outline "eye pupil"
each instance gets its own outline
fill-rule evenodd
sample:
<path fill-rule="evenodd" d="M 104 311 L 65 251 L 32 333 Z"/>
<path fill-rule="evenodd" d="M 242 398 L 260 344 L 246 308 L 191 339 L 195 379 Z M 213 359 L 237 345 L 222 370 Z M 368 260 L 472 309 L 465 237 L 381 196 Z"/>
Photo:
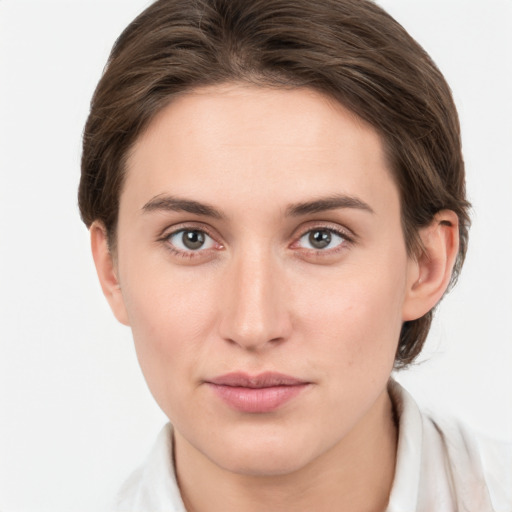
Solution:
<path fill-rule="evenodd" d="M 185 247 L 192 250 L 201 248 L 205 241 L 205 235 L 200 231 L 191 230 L 193 231 L 184 231 L 182 237 L 182 241 Z"/>
<path fill-rule="evenodd" d="M 318 230 L 312 231 L 309 235 L 309 241 L 312 246 L 318 249 L 322 249 L 328 246 L 331 242 L 332 237 L 330 232 L 326 230 Z"/>

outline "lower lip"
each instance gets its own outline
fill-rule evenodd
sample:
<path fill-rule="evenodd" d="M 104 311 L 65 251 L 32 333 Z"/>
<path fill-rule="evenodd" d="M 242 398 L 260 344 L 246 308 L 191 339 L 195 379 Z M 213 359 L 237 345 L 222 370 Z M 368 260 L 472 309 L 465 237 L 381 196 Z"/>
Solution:
<path fill-rule="evenodd" d="M 260 388 L 237 387 L 213 384 L 209 383 L 209 385 L 220 398 L 232 408 L 241 412 L 250 413 L 265 413 L 274 411 L 290 401 L 304 390 L 309 384 L 302 384 L 283 386 L 276 386 Z"/>

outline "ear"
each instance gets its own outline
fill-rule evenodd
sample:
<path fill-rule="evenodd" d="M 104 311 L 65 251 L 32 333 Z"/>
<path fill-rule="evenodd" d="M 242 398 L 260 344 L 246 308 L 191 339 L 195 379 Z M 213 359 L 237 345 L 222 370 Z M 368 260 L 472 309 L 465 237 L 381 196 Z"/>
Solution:
<path fill-rule="evenodd" d="M 104 294 L 114 314 L 118 321 L 125 325 L 129 325 L 128 317 L 121 289 L 118 278 L 115 260 L 109 248 L 107 233 L 105 226 L 100 221 L 95 221 L 90 228 L 90 236 L 92 253 L 101 287 Z"/>
<path fill-rule="evenodd" d="M 416 258 L 412 257 L 409 260 L 406 295 L 404 302 L 402 316 L 403 321 L 408 321 L 418 319 L 432 309 L 440 301 L 448 286 L 451 278 L 453 267 L 459 250 L 459 226 L 457 214 L 450 210 L 443 210 L 438 212 L 430 224 L 426 227 L 421 229 L 419 233 L 423 248 L 422 252 Z"/>

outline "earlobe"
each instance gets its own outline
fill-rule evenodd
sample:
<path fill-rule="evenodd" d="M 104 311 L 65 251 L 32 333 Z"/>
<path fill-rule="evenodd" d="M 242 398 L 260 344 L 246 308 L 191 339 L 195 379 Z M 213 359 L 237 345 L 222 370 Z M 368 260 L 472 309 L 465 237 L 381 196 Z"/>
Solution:
<path fill-rule="evenodd" d="M 95 221 L 90 228 L 91 249 L 97 273 L 102 290 L 114 314 L 118 321 L 125 325 L 129 325 L 128 316 L 126 310 L 122 293 L 118 278 L 114 259 L 109 247 L 106 229 L 102 222 Z"/>
<path fill-rule="evenodd" d="M 422 253 L 415 258 L 409 260 L 406 295 L 403 307 L 403 321 L 411 321 L 419 318 L 435 307 L 442 297 L 449 285 L 459 246 L 459 227 L 457 214 L 450 210 L 443 210 L 438 212 L 430 224 L 419 232 L 423 248 Z"/>

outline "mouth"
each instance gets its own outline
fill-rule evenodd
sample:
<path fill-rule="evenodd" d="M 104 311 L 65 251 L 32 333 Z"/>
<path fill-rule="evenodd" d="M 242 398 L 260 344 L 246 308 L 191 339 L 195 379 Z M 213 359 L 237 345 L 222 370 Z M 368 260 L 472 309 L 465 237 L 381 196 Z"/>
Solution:
<path fill-rule="evenodd" d="M 267 372 L 253 376 L 240 372 L 234 372 L 210 379 L 205 382 L 222 401 L 232 408 L 240 412 L 251 413 L 267 413 L 277 410 L 305 390 L 312 383 L 290 376 L 273 372 Z"/>

